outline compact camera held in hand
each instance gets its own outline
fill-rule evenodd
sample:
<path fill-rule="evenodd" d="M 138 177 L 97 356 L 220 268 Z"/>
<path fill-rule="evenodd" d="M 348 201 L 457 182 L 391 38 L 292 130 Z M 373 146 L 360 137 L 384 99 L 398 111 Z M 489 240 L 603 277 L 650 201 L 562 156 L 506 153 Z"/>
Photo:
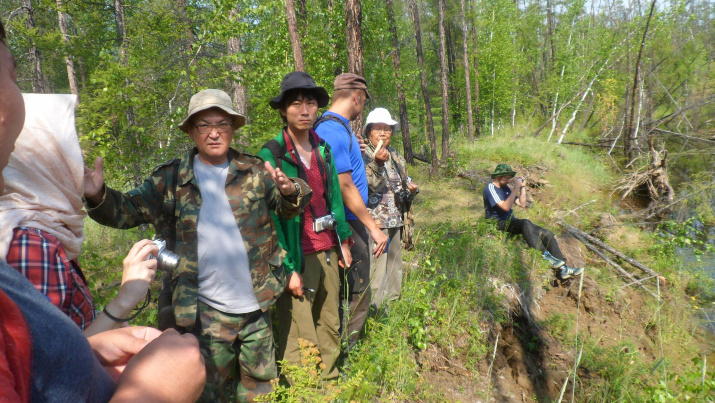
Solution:
<path fill-rule="evenodd" d="M 327 230 L 334 230 L 337 226 L 337 222 L 333 215 L 329 214 L 315 219 L 313 224 L 314 232 L 318 233 Z"/>
<path fill-rule="evenodd" d="M 166 248 L 166 241 L 161 238 L 156 239 L 151 241 L 159 250 L 158 256 L 150 255 L 146 260 L 153 259 L 157 259 L 157 270 L 168 272 L 171 272 L 178 264 L 180 257 L 176 254 Z"/>

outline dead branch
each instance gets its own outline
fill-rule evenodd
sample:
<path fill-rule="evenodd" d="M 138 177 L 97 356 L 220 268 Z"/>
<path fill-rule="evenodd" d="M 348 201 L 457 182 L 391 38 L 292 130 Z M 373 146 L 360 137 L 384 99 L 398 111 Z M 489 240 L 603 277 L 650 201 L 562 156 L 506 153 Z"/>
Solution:
<path fill-rule="evenodd" d="M 647 292 L 655 298 L 657 298 L 656 294 L 651 291 L 644 286 L 641 282 L 615 262 L 600 251 L 593 245 L 580 236 L 574 233 L 572 233 L 578 240 L 584 244 L 584 246 L 596 254 L 609 264 L 618 270 L 619 273 L 632 282 L 628 284 L 636 284 Z"/>
<path fill-rule="evenodd" d="M 560 220 L 560 225 L 564 227 L 568 231 L 575 235 L 577 235 L 620 258 L 624 260 L 633 266 L 648 274 L 648 275 L 661 277 L 659 274 L 641 263 L 617 250 L 594 237 Z"/>

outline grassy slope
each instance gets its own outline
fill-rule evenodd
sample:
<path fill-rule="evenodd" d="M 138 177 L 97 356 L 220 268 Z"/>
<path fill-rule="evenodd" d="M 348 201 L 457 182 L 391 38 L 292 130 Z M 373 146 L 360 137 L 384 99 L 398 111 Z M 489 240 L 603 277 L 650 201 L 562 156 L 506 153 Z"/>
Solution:
<path fill-rule="evenodd" d="M 523 360 L 533 360 L 537 351 L 543 350 L 560 360 L 541 357 L 555 377 L 548 382 L 560 385 L 575 361 L 577 344 L 585 341 L 576 390 L 577 401 L 641 401 L 659 391 L 643 389 L 656 386 L 660 380 L 668 379 L 669 392 L 682 389 L 661 370 L 686 372 L 688 359 L 696 355 L 691 334 L 697 329 L 682 290 L 688 280 L 679 276 L 679 264 L 669 256 L 668 248 L 658 247 L 650 235 L 625 226 L 607 236 L 609 242 L 668 277 L 668 293 L 658 319 L 658 303 L 629 287 L 600 261 L 571 244 L 587 267 L 585 290 L 590 290 L 596 310 L 577 312 L 575 297 L 547 306 L 535 319 L 543 333 L 525 333 L 507 298 L 495 288 L 533 290 L 549 302 L 564 291 L 553 287 L 551 271 L 535 252 L 523 252 L 522 245 L 509 239 L 484 222 L 481 191 L 496 163 L 509 162 L 518 170 L 539 166 L 546 169 L 539 175 L 553 185 L 536 190 L 534 207 L 516 214 L 559 232 L 556 222 L 559 217 L 585 230 L 596 226 L 599 214 L 619 212 L 609 195 L 610 185 L 615 179 L 609 168 L 595 157 L 577 149 L 505 134 L 494 138 L 486 137 L 470 146 L 458 145 L 457 156 L 441 178 L 430 178 L 424 164 L 411 168 L 411 174 L 422 190 L 415 204 L 417 248 L 403 256 L 406 264 L 402 298 L 391 306 L 389 316 L 381 314 L 369 319 L 365 333 L 337 385 L 324 385 L 310 368 L 291 368 L 294 377 L 306 380 L 294 388 L 279 387 L 274 397 L 286 401 L 315 401 L 317 396 L 340 400 L 378 401 L 472 401 L 489 396 L 507 400 L 509 394 L 499 390 L 498 379 L 508 376 L 509 357 L 501 345 L 512 334 L 514 344 L 523 344 Z M 88 220 L 85 251 L 82 261 L 101 305 L 113 292 L 99 289 L 119 279 L 122 255 L 143 233 L 106 230 Z M 553 398 L 553 387 L 539 389 L 533 383 L 522 388 L 524 398 L 545 401 Z M 489 370 L 496 336 L 501 335 L 500 347 L 489 379 Z M 458 179 L 454 173 L 464 170 L 474 171 L 476 180 Z M 154 310 L 147 310 L 140 323 L 154 323 Z M 662 347 L 666 362 L 650 374 L 651 367 L 660 360 Z M 610 331 L 592 331 L 590 326 Z"/>

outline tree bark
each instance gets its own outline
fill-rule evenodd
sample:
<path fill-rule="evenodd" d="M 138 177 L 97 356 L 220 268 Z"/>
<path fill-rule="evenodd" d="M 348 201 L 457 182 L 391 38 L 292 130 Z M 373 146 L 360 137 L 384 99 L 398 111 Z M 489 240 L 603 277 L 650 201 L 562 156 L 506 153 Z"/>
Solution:
<path fill-rule="evenodd" d="M 71 93 L 78 96 L 79 87 L 74 62 L 67 48 L 69 47 L 70 43 L 68 26 L 67 15 L 62 11 L 65 9 L 63 0 L 57 0 L 59 26 L 62 37 L 62 41 L 65 46 L 65 58 L 64 56 L 67 71 L 69 84 Z"/>
<path fill-rule="evenodd" d="M 420 22 L 419 12 L 417 7 L 416 0 L 408 0 L 410 12 L 414 23 L 416 42 L 416 51 L 418 66 L 420 73 L 421 84 L 425 105 L 425 111 L 428 135 L 428 138 L 430 142 L 431 152 L 432 173 L 436 175 L 439 173 L 439 161 L 437 156 L 437 152 L 430 98 L 425 71 L 422 44 L 422 32 Z"/>
<path fill-rule="evenodd" d="M 193 37 L 190 28 L 190 23 L 188 19 L 186 8 L 186 0 L 178 0 L 178 7 L 179 19 L 183 27 L 184 35 L 184 50 L 185 70 L 187 83 L 187 87 L 189 96 L 193 95 L 193 92 L 190 67 L 193 50 L 192 51 L 193 43 Z"/>
<path fill-rule="evenodd" d="M 116 41 L 119 51 L 119 61 L 122 66 L 127 66 L 128 64 L 126 46 L 126 39 L 127 35 L 126 22 L 123 0 L 114 0 L 114 10 L 117 35 Z M 127 107 L 125 112 L 127 121 L 130 128 L 137 125 L 133 108 L 127 101 Z M 141 140 L 138 133 L 134 132 L 136 142 L 137 146 L 141 146 Z M 125 78 L 125 83 L 128 88 L 130 83 L 128 78 Z M 128 96 L 126 93 L 124 96 L 126 101 Z"/>
<path fill-rule="evenodd" d="M 409 123 L 406 106 L 406 101 L 401 74 L 400 46 L 397 31 L 394 11 L 393 0 L 386 0 L 386 4 L 388 15 L 389 30 L 390 30 L 395 48 L 392 55 L 397 91 L 399 107 L 400 125 L 403 140 L 404 156 L 407 163 L 412 164 L 414 163 L 413 153 L 409 127 Z"/>
<path fill-rule="evenodd" d="M 333 73 L 336 77 L 342 73 L 342 67 L 340 63 L 338 58 L 337 43 L 334 33 L 335 18 L 334 7 L 334 0 L 327 0 L 328 18 L 327 24 L 328 26 L 328 34 L 330 38 L 331 62 L 332 60 Z"/>
<path fill-rule="evenodd" d="M 461 0 L 460 4 L 461 6 L 462 26 L 463 64 L 465 75 L 466 94 L 467 104 L 468 130 L 467 137 L 470 141 L 474 141 L 474 132 L 473 109 L 471 94 L 471 90 L 470 75 L 468 57 L 468 35 L 466 17 L 466 11 L 465 0 Z"/>
<path fill-rule="evenodd" d="M 474 100 L 475 106 L 475 112 L 474 116 L 475 122 L 475 137 L 479 137 L 481 132 L 480 100 L 479 73 L 479 54 L 478 39 L 476 27 L 476 23 L 474 23 L 472 27 L 473 45 L 474 60 L 475 78 L 475 86 L 474 90 L 475 96 Z"/>
<path fill-rule="evenodd" d="M 636 100 L 636 92 L 639 86 L 640 62 L 645 43 L 646 38 L 654 8 L 656 0 L 652 0 L 650 12 L 644 30 L 640 46 L 635 65 L 635 70 L 634 79 L 631 91 L 631 98 L 629 118 L 628 128 L 625 139 L 624 139 L 626 143 L 624 149 L 629 162 L 634 161 L 635 153 L 634 141 L 637 135 L 637 127 L 633 128 L 634 111 Z"/>
<path fill-rule="evenodd" d="M 362 17 L 361 0 L 346 0 L 345 4 L 346 18 L 346 38 L 348 65 L 348 72 L 356 74 L 364 77 L 363 52 L 362 23 Z M 363 117 L 361 113 L 351 124 L 352 128 L 356 136 L 362 136 L 362 127 Z M 369 89 L 370 83 L 367 84 Z"/>
<path fill-rule="evenodd" d="M 293 53 L 295 69 L 297 71 L 305 71 L 305 63 L 300 36 L 298 29 L 294 0 L 285 0 L 286 8 L 286 12 L 288 29 Z"/>
<path fill-rule="evenodd" d="M 46 93 L 50 92 L 46 78 L 43 71 L 42 60 L 42 56 L 40 51 L 32 40 L 30 40 L 30 47 L 28 52 L 30 63 L 33 69 L 32 84 L 33 92 L 38 93 Z M 31 0 L 22 0 L 21 3 L 27 13 L 26 26 L 28 30 L 34 30 L 36 26 L 34 18 L 34 8 Z"/>
<path fill-rule="evenodd" d="M 444 16 L 445 12 L 445 0 L 438 0 L 438 21 L 439 27 L 440 49 L 439 60 L 440 58 L 442 99 L 442 158 L 445 162 L 449 157 L 449 116 L 448 87 L 446 51 L 446 41 Z"/>
<path fill-rule="evenodd" d="M 237 35 L 228 39 L 228 52 L 232 59 L 229 64 L 229 68 L 233 74 L 233 78 L 231 80 L 231 95 L 232 101 L 237 112 L 245 116 L 247 111 L 247 101 L 246 88 L 243 82 L 243 72 L 244 68 L 243 63 L 235 60 L 243 53 L 242 48 L 242 42 L 241 37 Z M 231 12 L 229 16 L 230 20 L 234 20 L 238 13 L 238 4 Z"/>

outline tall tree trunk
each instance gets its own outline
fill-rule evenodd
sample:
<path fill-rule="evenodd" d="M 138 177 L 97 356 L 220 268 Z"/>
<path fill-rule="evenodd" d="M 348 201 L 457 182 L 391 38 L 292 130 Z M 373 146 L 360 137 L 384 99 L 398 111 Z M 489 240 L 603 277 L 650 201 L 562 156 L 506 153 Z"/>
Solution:
<path fill-rule="evenodd" d="M 634 111 L 636 100 L 636 92 L 639 87 L 640 62 L 648 31 L 656 0 L 652 0 L 650 11 L 644 30 L 638 54 L 635 65 L 635 70 L 634 79 L 631 92 L 631 98 L 629 118 L 628 129 L 626 135 L 626 143 L 625 152 L 630 164 L 634 160 L 635 154 L 635 148 L 634 141 L 637 136 L 638 127 L 633 127 Z"/>
<path fill-rule="evenodd" d="M 126 18 L 124 8 L 123 0 L 114 0 L 114 10 L 117 35 L 116 41 L 119 51 L 119 61 L 122 66 L 127 66 L 128 64 L 126 44 L 127 31 L 126 24 Z M 134 132 L 135 139 L 137 146 L 141 146 L 141 140 L 138 133 L 131 128 L 137 125 L 133 108 L 127 101 L 127 107 L 125 112 L 130 131 Z M 128 88 L 130 85 L 129 79 L 125 77 L 125 83 Z M 125 101 L 127 100 L 128 94 L 124 93 Z"/>
<path fill-rule="evenodd" d="M 393 55 L 393 60 L 399 107 L 400 124 L 402 135 L 405 160 L 410 164 L 414 164 L 412 145 L 411 141 L 407 111 L 406 106 L 406 101 L 401 74 L 400 46 L 397 31 L 394 11 L 393 0 L 386 0 L 389 27 L 393 40 L 394 48 Z"/>
<path fill-rule="evenodd" d="M 185 70 L 187 83 L 187 87 L 189 96 L 193 95 L 193 92 L 190 67 L 193 51 L 192 49 L 193 45 L 193 36 L 190 29 L 190 23 L 188 19 L 186 8 L 186 0 L 177 0 L 179 19 L 184 31 L 184 52 Z"/>
<path fill-rule="evenodd" d="M 300 36 L 298 29 L 294 0 L 286 0 L 286 12 L 288 28 L 294 59 L 295 70 L 300 71 L 305 71 L 305 65 L 304 58 Z"/>
<path fill-rule="evenodd" d="M 86 77 L 83 60 L 80 56 L 77 56 L 77 62 L 79 74 L 79 78 L 81 85 L 82 89 L 85 90 L 86 88 Z M 72 25 L 72 28 L 73 34 L 76 38 L 78 36 L 76 26 Z"/>
<path fill-rule="evenodd" d="M 114 10 L 116 30 L 116 42 L 119 49 L 120 61 L 122 64 L 126 64 L 126 48 L 124 45 L 125 39 L 127 35 L 126 24 L 126 20 L 124 8 L 123 0 L 114 0 Z"/>
<path fill-rule="evenodd" d="M 475 96 L 474 100 L 475 106 L 475 137 L 479 137 L 481 132 L 480 98 L 479 75 L 479 52 L 478 39 L 476 27 L 476 23 L 473 23 L 472 29 L 473 43 L 474 64 L 475 74 Z"/>
<path fill-rule="evenodd" d="M 346 18 L 346 39 L 348 63 L 348 72 L 356 74 L 364 77 L 363 54 L 362 21 L 362 17 L 361 0 L 346 0 L 345 4 Z M 362 132 L 362 127 L 363 117 L 361 113 L 351 124 L 351 125 L 356 136 L 361 136 Z M 368 82 L 368 87 L 371 85 Z"/>
<path fill-rule="evenodd" d="M 420 22 L 419 11 L 417 7 L 416 0 L 408 0 L 410 12 L 414 23 L 416 42 L 416 51 L 418 66 L 420 73 L 421 84 L 425 105 L 425 111 L 428 135 L 430 143 L 431 151 L 432 173 L 436 175 L 439 173 L 439 162 L 437 154 L 437 150 L 431 104 L 425 71 L 422 44 L 422 32 Z"/>
<path fill-rule="evenodd" d="M 29 57 L 33 70 L 32 82 L 33 92 L 38 93 L 46 93 L 50 92 L 45 75 L 44 74 L 42 64 L 42 56 L 40 51 L 32 40 L 30 40 L 30 47 L 28 51 Z M 26 27 L 28 30 L 32 30 L 36 29 L 36 26 L 34 18 L 34 8 L 31 0 L 22 0 L 21 3 L 27 12 Z"/>
<path fill-rule="evenodd" d="M 241 37 L 237 35 L 228 39 L 227 49 L 231 59 L 228 66 L 232 74 L 230 81 L 230 85 L 231 89 L 230 94 L 236 111 L 248 119 L 247 114 L 247 101 L 246 88 L 243 82 L 243 74 L 244 66 L 242 62 L 237 59 L 243 54 Z M 244 147 L 248 147 L 250 143 L 245 136 L 242 131 L 239 131 L 239 137 L 238 142 Z M 230 12 L 229 19 L 235 21 L 238 14 L 240 5 L 237 4 L 235 8 Z"/>
<path fill-rule="evenodd" d="M 67 71 L 70 90 L 72 94 L 78 95 L 79 86 L 75 70 L 74 62 L 67 48 L 69 47 L 70 43 L 68 28 L 67 14 L 63 13 L 64 5 L 62 0 L 57 0 L 59 26 L 62 37 L 62 41 L 65 46 L 65 58 L 64 56 Z"/>
<path fill-rule="evenodd" d="M 446 49 L 445 23 L 444 19 L 445 9 L 445 0 L 438 0 L 438 21 L 439 27 L 440 49 L 439 57 L 440 61 L 441 73 L 442 105 L 442 160 L 447 161 L 449 157 L 449 114 L 448 91 L 448 87 Z"/>
<path fill-rule="evenodd" d="M 338 50 L 337 41 L 334 34 L 335 17 L 334 6 L 334 0 L 327 0 L 328 16 L 328 34 L 330 38 L 330 45 L 331 58 L 333 69 L 333 73 L 336 77 L 342 73 L 342 67 L 338 57 Z"/>
<path fill-rule="evenodd" d="M 468 128 L 467 138 L 472 142 L 474 139 L 474 132 L 473 109 L 471 94 L 470 72 L 468 58 L 468 34 L 466 18 L 466 13 L 465 0 L 460 1 L 461 8 L 462 26 L 463 64 L 465 75 L 466 94 L 467 104 Z"/>

